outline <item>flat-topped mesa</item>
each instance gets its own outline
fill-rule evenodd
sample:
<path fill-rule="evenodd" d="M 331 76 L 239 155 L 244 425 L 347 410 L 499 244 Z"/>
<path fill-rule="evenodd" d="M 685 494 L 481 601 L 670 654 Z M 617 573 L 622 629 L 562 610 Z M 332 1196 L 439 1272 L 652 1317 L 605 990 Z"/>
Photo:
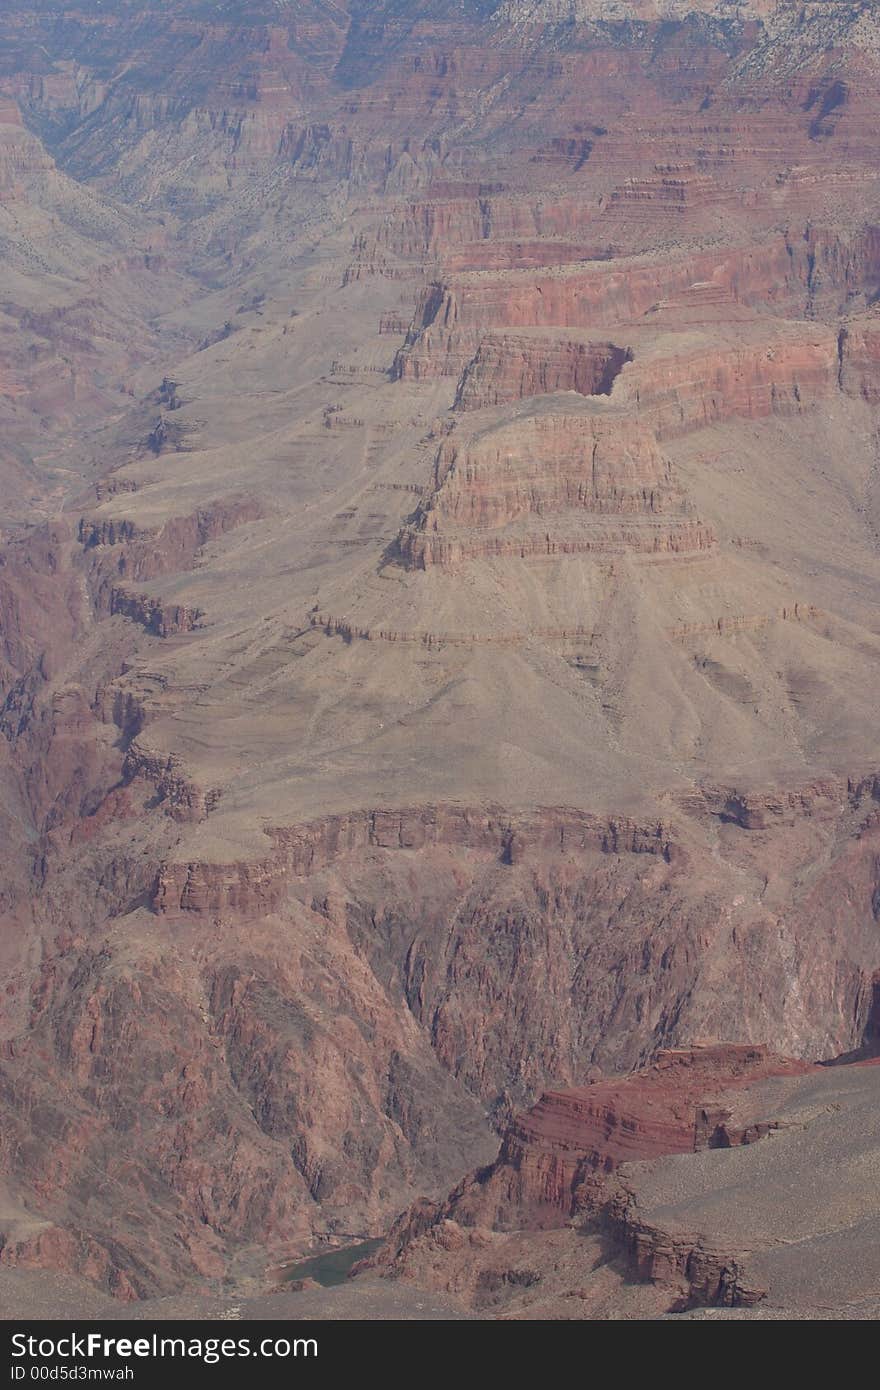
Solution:
<path fill-rule="evenodd" d="M 586 396 L 610 394 L 614 381 L 625 363 L 632 361 L 632 349 L 609 342 L 594 342 L 500 333 L 484 336 L 474 357 L 466 366 L 457 388 L 455 407 L 461 410 L 482 409 L 532 396 L 572 390 Z"/>
<path fill-rule="evenodd" d="M 677 851 L 663 824 L 639 823 L 627 817 L 603 817 L 566 808 L 552 808 L 512 815 L 498 808 L 440 805 L 431 807 L 353 812 L 268 831 L 274 848 L 262 858 L 235 862 L 170 862 L 161 867 L 152 904 L 158 914 L 174 916 L 186 913 L 256 917 L 275 910 L 281 902 L 289 879 L 306 876 L 342 859 L 372 851 L 421 850 L 432 847 L 452 848 L 489 856 L 505 864 L 516 864 L 528 856 L 593 851 L 605 854 L 649 854 L 671 863 Z"/>
<path fill-rule="evenodd" d="M 453 438 L 442 442 L 435 461 L 434 490 L 428 502 L 429 529 L 440 529 L 442 524 L 494 528 L 531 513 L 544 514 L 578 507 L 601 514 L 638 513 L 658 514 L 681 503 L 670 461 L 662 454 L 651 432 L 628 419 L 606 419 L 585 414 L 548 413 L 496 426 L 462 446 Z"/>
<path fill-rule="evenodd" d="M 715 545 L 714 533 L 692 514 L 652 433 L 630 418 L 547 413 L 491 428 L 464 445 L 448 439 L 440 447 L 435 464 L 433 490 L 418 508 L 415 520 L 398 534 L 400 561 L 410 568 L 454 564 L 466 559 L 510 554 L 524 558 L 548 554 L 706 549 Z"/>

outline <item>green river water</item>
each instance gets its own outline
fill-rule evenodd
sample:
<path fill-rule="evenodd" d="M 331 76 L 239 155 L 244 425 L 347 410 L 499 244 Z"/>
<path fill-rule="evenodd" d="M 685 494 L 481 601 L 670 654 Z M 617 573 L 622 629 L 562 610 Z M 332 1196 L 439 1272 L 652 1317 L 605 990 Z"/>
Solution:
<path fill-rule="evenodd" d="M 311 1257 L 286 1269 L 284 1275 L 285 1281 L 299 1279 L 311 1278 L 323 1286 L 328 1287 L 344 1283 L 352 1266 L 358 1261 L 372 1254 L 380 1248 L 382 1239 L 372 1239 L 339 1248 Z"/>

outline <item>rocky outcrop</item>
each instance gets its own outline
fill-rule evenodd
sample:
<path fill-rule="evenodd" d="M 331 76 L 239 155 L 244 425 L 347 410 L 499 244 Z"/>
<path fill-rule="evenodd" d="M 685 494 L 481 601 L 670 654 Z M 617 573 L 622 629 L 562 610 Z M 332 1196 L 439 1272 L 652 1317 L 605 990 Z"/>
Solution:
<path fill-rule="evenodd" d="M 845 391 L 861 397 L 872 404 L 880 403 L 880 321 L 874 319 L 862 320 L 856 319 L 841 330 L 839 341 L 839 361 L 840 383 Z"/>
<path fill-rule="evenodd" d="M 128 1263 L 127 1252 L 115 1247 L 111 1238 L 101 1243 L 84 1232 L 44 1223 L 30 1222 L 38 1227 L 35 1233 L 19 1232 L 14 1225 L 6 1231 L 0 1230 L 0 1266 L 23 1270 L 75 1270 L 79 1275 L 123 1302 L 132 1302 L 146 1294 L 148 1287 L 124 1268 Z"/>
<path fill-rule="evenodd" d="M 803 604 L 796 601 L 789 606 L 785 606 L 772 613 L 747 613 L 723 615 L 709 623 L 679 624 L 666 630 L 671 640 L 689 645 L 700 645 L 706 638 L 718 636 L 730 637 L 740 633 L 758 632 L 777 622 L 812 623 L 818 622 L 827 617 L 821 610 L 810 604 Z"/>
<path fill-rule="evenodd" d="M 689 1307 L 751 1307 L 765 1299 L 768 1290 L 748 1272 L 745 1259 L 733 1249 L 711 1243 L 697 1233 L 673 1232 L 645 1220 L 623 1189 L 609 1204 L 605 1216 L 609 1234 L 621 1250 L 634 1280 L 660 1286 L 670 1292 L 670 1311 L 681 1311 Z"/>
<path fill-rule="evenodd" d="M 467 365 L 457 388 L 455 404 L 461 410 L 478 409 L 559 391 L 573 391 L 583 395 L 610 395 L 614 381 L 624 364 L 632 360 L 632 350 L 612 343 L 580 342 L 562 339 L 536 338 L 506 334 L 489 334 L 483 340 L 473 360 Z"/>
<path fill-rule="evenodd" d="M 158 755 L 143 747 L 135 737 L 128 745 L 123 765 L 123 777 L 128 784 L 142 778 L 153 791 L 154 802 L 173 819 L 181 822 L 198 823 L 207 818 L 219 803 L 222 793 L 218 788 L 201 789 L 186 776 L 180 760 L 172 755 Z M 131 715 L 126 711 L 122 721 L 122 729 L 131 728 Z"/>
<path fill-rule="evenodd" d="M 783 1317 L 788 1306 L 809 1318 L 831 1298 L 834 1308 L 873 1288 L 876 1210 L 864 1160 L 877 1149 L 876 1095 L 879 1076 L 875 1063 L 834 1068 L 804 1067 L 734 1051 L 726 1096 L 739 1115 L 760 1114 L 765 1122 L 712 1136 L 713 1154 L 701 1149 L 700 1132 L 706 1109 L 698 1109 L 695 1148 L 689 1155 L 670 1132 L 670 1153 L 646 1143 L 646 1156 L 591 1184 L 589 1203 L 555 1231 L 540 1229 L 539 1209 L 512 1208 L 510 1234 L 472 1221 L 465 1202 L 470 1189 L 493 1172 L 494 1165 L 460 1186 L 445 1204 L 416 1203 L 397 1221 L 385 1246 L 365 1265 L 420 1290 L 453 1290 L 473 1309 L 485 1308 L 487 1292 L 506 1317 L 656 1317 L 698 1308 L 750 1308 L 767 1300 L 767 1316 Z M 676 1109 L 677 1079 L 685 1087 L 702 1063 L 683 1053 L 658 1058 L 657 1067 L 617 1083 L 632 1096 L 661 1068 L 670 1108 Z M 724 1086 L 724 1047 L 708 1051 L 719 1070 L 706 1081 Z M 833 1192 L 844 1173 L 848 1199 L 839 1205 Z M 817 1154 L 835 1166 L 831 1179 L 816 1164 Z M 847 1257 L 855 1240 L 862 1256 L 854 1265 Z M 638 1122 L 629 1129 L 634 1152 L 639 1146 Z"/>
<path fill-rule="evenodd" d="M 580 1229 L 633 1160 L 733 1158 L 777 1144 L 777 1111 L 732 1103 L 715 1074 L 698 1085 L 694 1038 L 733 1038 L 722 1066 L 761 1069 L 752 1040 L 807 1058 L 875 1047 L 879 817 L 870 750 L 877 647 L 869 600 L 876 574 L 872 437 L 877 365 L 876 65 L 871 18 L 834 5 L 724 7 L 703 0 L 472 5 L 243 6 L 237 21 L 171 0 L 162 6 L 6 7 L 0 19 L 0 178 L 6 294 L 0 319 L 0 464 L 5 505 L 0 566 L 0 826 L 7 851 L 0 891 L 0 1175 L 25 1215 L 0 1221 L 0 1265 L 79 1272 L 121 1298 L 167 1293 L 306 1254 L 313 1242 L 374 1237 L 421 1191 L 410 1234 L 465 1264 L 485 1308 L 540 1287 L 541 1261 L 469 1218 L 469 1203 L 575 1237 L 576 1290 L 601 1252 Z M 657 1304 L 745 1300 L 755 1287 L 739 1251 L 685 1215 L 674 1229 L 634 1190 L 600 1237 L 661 1289 Z M 450 1187 L 498 1151 L 486 1118 L 505 1134 L 505 1162 L 459 1188 L 455 1216 L 433 1219 Z M 389 379 L 390 336 L 405 340 Z"/>
<path fill-rule="evenodd" d="M 259 918 L 275 911 L 281 903 L 284 889 L 284 872 L 273 860 L 221 865 L 206 864 L 164 865 L 160 871 L 153 901 L 154 908 L 159 914 L 172 916 L 192 911 L 209 917 L 233 913 L 238 916 Z"/>
<path fill-rule="evenodd" d="M 669 862 L 675 855 L 674 843 L 662 825 L 641 825 L 627 818 L 604 818 L 555 808 L 531 815 L 509 815 L 501 810 L 442 806 L 391 811 L 366 811 L 324 818 L 309 824 L 272 829 L 275 852 L 263 860 L 238 864 L 168 863 L 161 869 L 154 901 L 155 910 L 167 916 L 187 912 L 260 916 L 278 907 L 287 878 L 307 875 L 368 849 L 417 851 L 430 847 L 451 848 L 487 856 L 511 865 L 548 851 L 570 854 L 593 851 L 611 854 L 650 854 Z"/>
<path fill-rule="evenodd" d="M 158 527 L 143 528 L 127 517 L 81 517 L 77 536 L 87 555 L 89 586 L 97 612 L 128 617 L 159 637 L 166 637 L 195 630 L 205 616 L 198 607 L 131 589 L 131 583 L 145 583 L 167 574 L 177 574 L 192 569 L 203 546 L 237 528 L 262 517 L 262 505 L 250 498 L 235 497 L 218 501 L 185 516 L 172 518 Z"/>
<path fill-rule="evenodd" d="M 467 1179 L 434 1214 L 434 1220 L 450 1218 L 462 1224 L 502 1228 L 559 1226 L 580 1212 L 601 1210 L 607 1200 L 606 1178 L 622 1164 L 645 1161 L 667 1154 L 692 1153 L 704 1147 L 727 1147 L 759 1138 L 758 1125 L 726 1129 L 731 1111 L 721 1101 L 732 1090 L 766 1077 L 806 1074 L 811 1065 L 778 1058 L 761 1046 L 721 1046 L 660 1052 L 650 1068 L 627 1078 L 597 1081 L 577 1089 L 546 1092 L 533 1108 L 510 1121 L 495 1163 Z M 417 1215 L 415 1231 L 425 1227 L 424 1215 Z M 406 1241 L 413 1239 L 411 1223 L 406 1229 Z"/>
<path fill-rule="evenodd" d="M 239 527 L 261 518 L 264 508 L 256 499 L 238 496 L 218 500 L 187 515 L 170 518 L 159 526 L 145 528 L 125 516 L 81 517 L 78 527 L 78 539 L 89 554 L 92 587 L 100 607 L 108 588 L 114 580 L 143 583 L 167 574 L 181 573 L 193 567 L 199 551 L 206 545 Z"/>
<path fill-rule="evenodd" d="M 847 311 L 858 296 L 870 299 L 880 284 L 880 238 L 873 227 L 847 239 L 822 229 L 808 228 L 801 238 L 778 236 L 754 247 L 700 252 L 685 259 L 637 258 L 628 263 L 618 260 L 609 265 L 570 266 L 547 276 L 517 273 L 502 277 L 476 273 L 434 283 L 422 294 L 406 343 L 398 355 L 395 371 L 398 378 L 420 380 L 441 375 L 460 375 L 476 346 L 475 339 L 486 331 L 523 328 L 574 328 L 594 331 L 599 327 L 637 323 L 659 309 L 705 307 L 711 291 L 711 304 L 749 307 L 797 318 L 819 310 L 828 315 Z"/>
<path fill-rule="evenodd" d="M 671 173 L 661 172 L 647 177 L 627 179 L 612 191 L 608 213 L 631 220 L 641 216 L 651 221 L 658 217 L 669 216 L 681 218 L 691 216 L 705 209 L 729 204 L 736 205 L 736 196 L 723 188 L 710 174 L 675 171 Z"/>
<path fill-rule="evenodd" d="M 774 792 L 728 788 L 704 788 L 702 796 L 711 814 L 747 830 L 764 830 L 776 825 L 790 825 L 805 818 L 827 818 L 837 816 L 849 800 L 855 807 L 872 792 L 849 787 L 842 778 L 819 778 L 811 784 L 790 789 L 780 789 Z"/>
<path fill-rule="evenodd" d="M 615 402 L 630 405 L 634 413 L 650 422 L 661 439 L 737 418 L 755 420 L 777 415 L 802 413 L 838 390 L 839 375 L 838 335 L 832 328 L 816 328 L 805 332 L 772 336 L 761 342 L 712 347 L 705 343 L 697 353 L 684 350 L 671 359 L 659 354 L 651 361 L 638 361 L 621 377 L 614 393 Z"/>
<path fill-rule="evenodd" d="M 385 628 L 363 627 L 344 618 L 326 614 L 312 614 L 311 626 L 320 629 L 329 636 L 342 636 L 346 642 L 371 641 L 418 644 L 429 650 L 441 650 L 447 647 L 511 647 L 520 646 L 535 638 L 562 643 L 592 639 L 592 630 L 585 627 L 533 627 L 515 632 L 478 633 L 439 631 L 403 631 Z"/>
<path fill-rule="evenodd" d="M 454 437 L 440 447 L 434 466 L 434 486 L 398 539 L 399 556 L 408 567 L 452 566 L 477 558 L 509 555 L 524 559 L 567 554 L 636 552 L 652 554 L 710 550 L 715 542 L 711 528 L 693 516 L 652 433 L 631 421 L 591 415 L 547 413 L 488 429 L 463 445 Z"/>
<path fill-rule="evenodd" d="M 173 635 L 190 632 L 199 626 L 204 616 L 200 609 L 163 600 L 145 593 L 136 593 L 114 586 L 110 589 L 108 609 L 110 615 L 122 615 L 140 624 L 153 634 L 165 638 Z"/>
<path fill-rule="evenodd" d="M 672 1309 L 693 1306 L 750 1306 L 767 1295 L 732 1246 L 646 1218 L 633 1191 L 628 1165 L 703 1149 L 755 1143 L 767 1133 L 769 1123 L 726 1129 L 734 1096 L 761 1106 L 759 1083 L 768 1079 L 809 1077 L 819 1068 L 777 1057 L 763 1047 L 719 1045 L 660 1052 L 651 1067 L 625 1078 L 603 1080 L 572 1090 L 547 1092 L 533 1108 L 509 1123 L 496 1162 L 465 1179 L 443 1204 L 416 1203 L 398 1219 L 381 1251 L 365 1263 L 393 1277 L 443 1279 L 443 1250 L 456 1251 L 475 1232 L 470 1258 L 478 1263 L 492 1260 L 491 1230 L 537 1231 L 579 1221 L 587 1235 L 597 1224 L 607 1245 L 632 1279 L 663 1288 Z M 425 1262 L 423 1252 L 438 1251 L 441 1259 Z M 535 1273 L 531 1282 L 540 1283 L 543 1273 Z"/>

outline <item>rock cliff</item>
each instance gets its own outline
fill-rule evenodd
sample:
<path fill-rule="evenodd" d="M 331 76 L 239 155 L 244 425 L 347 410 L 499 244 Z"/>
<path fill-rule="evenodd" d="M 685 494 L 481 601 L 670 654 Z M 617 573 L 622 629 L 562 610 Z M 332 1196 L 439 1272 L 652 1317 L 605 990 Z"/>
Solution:
<path fill-rule="evenodd" d="M 876 1050 L 880 828 L 876 734 L 880 209 L 876 24 L 863 5 L 657 0 L 604 3 L 196 5 L 9 3 L 0 17 L 0 476 L 0 824 L 8 850 L 0 880 L 0 1272 L 5 1280 L 78 1273 L 109 1298 L 196 1297 L 212 1281 L 251 1279 L 327 1244 L 378 1236 L 419 1196 L 402 1263 L 423 1261 L 471 1311 L 630 1310 L 633 1270 L 654 1281 L 654 1314 L 695 1301 L 741 1305 L 774 1282 L 762 1228 L 802 1239 L 768 1156 L 827 1086 L 862 1134 L 864 1068 L 814 1065 Z M 774 1199 L 732 1243 L 710 1193 L 716 1160 L 747 1185 L 755 1162 Z M 685 1161 L 705 1185 L 667 1219 Z M 808 1131 L 833 1165 L 834 1142 L 823 1127 Z"/>

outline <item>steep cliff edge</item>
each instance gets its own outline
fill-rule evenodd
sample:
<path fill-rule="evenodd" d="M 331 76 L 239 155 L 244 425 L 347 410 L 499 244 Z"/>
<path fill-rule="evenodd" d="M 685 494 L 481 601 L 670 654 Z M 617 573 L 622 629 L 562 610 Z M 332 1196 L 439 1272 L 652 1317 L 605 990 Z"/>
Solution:
<path fill-rule="evenodd" d="M 424 1289 L 440 1289 L 503 1317 L 604 1317 L 617 1302 L 618 1316 L 656 1316 L 704 1306 L 760 1310 L 762 1315 L 811 1317 L 823 1306 L 841 1316 L 871 1316 L 870 1301 L 876 1298 L 876 1215 L 864 1159 L 877 1151 L 876 1099 L 880 1072 L 875 1064 L 825 1068 L 787 1062 L 759 1048 L 713 1048 L 661 1054 L 651 1069 L 615 1082 L 597 1081 L 574 1092 L 549 1093 L 534 1109 L 511 1124 L 496 1163 L 463 1183 L 443 1205 L 417 1204 L 398 1221 L 382 1251 L 364 1267 Z M 853 1241 L 862 1257 L 856 1266 L 843 1253 Z"/>
<path fill-rule="evenodd" d="M 81 1273 L 99 1293 L 127 1302 L 236 1284 L 332 1244 L 376 1236 L 421 1192 L 429 1199 L 426 1250 L 478 1310 L 626 1309 L 631 1269 L 656 1274 L 654 1310 L 766 1287 L 737 1232 L 684 1215 L 674 1230 L 646 1187 L 618 1188 L 609 1232 L 572 1228 L 595 1181 L 630 1181 L 633 1157 L 701 1165 L 731 1156 L 686 1152 L 694 1119 L 741 1164 L 781 1139 L 741 1145 L 784 1113 L 775 1098 L 742 1114 L 717 1083 L 644 1083 L 659 1051 L 712 1043 L 740 1076 L 794 1057 L 768 1085 L 820 1085 L 811 1064 L 876 1042 L 878 947 L 877 597 L 880 592 L 876 300 L 880 282 L 877 63 L 871 15 L 847 5 L 620 4 L 269 5 L 52 4 L 0 15 L 0 466 L 9 484 L 0 529 L 0 820 L 8 849 L 0 882 L 0 1180 L 4 1184 L 0 1276 Z M 508 1157 L 455 1198 L 543 1226 L 520 1235 L 434 1215 L 455 1183 L 496 1154 L 500 1132 Z M 770 1184 L 783 1232 L 793 1231 L 781 1186 Z M 709 1065 L 661 1059 L 656 1078 Z"/>

